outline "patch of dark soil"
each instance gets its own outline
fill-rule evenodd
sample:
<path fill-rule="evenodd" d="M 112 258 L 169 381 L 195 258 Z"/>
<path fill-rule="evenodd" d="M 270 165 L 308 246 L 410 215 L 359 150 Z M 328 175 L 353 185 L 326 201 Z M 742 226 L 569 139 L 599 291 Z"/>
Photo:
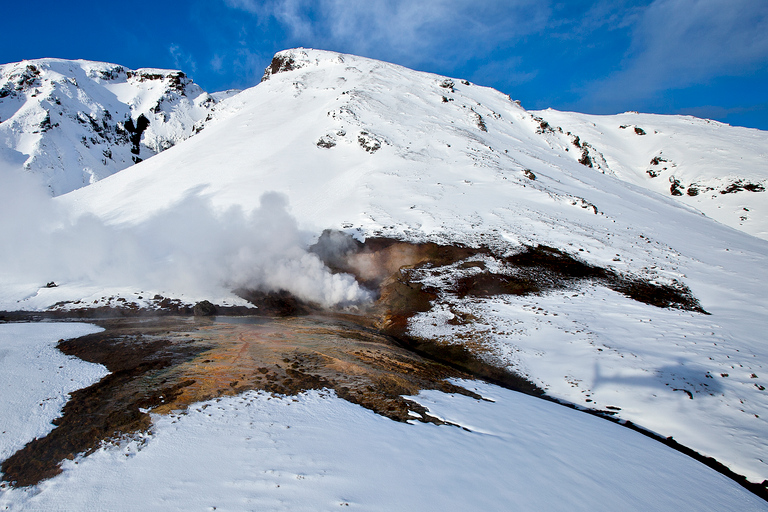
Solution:
<path fill-rule="evenodd" d="M 455 292 L 461 299 L 469 295 L 479 297 L 485 297 L 502 294 L 523 295 L 541 292 L 541 287 L 532 280 L 500 274 L 488 273 L 484 273 L 475 275 L 462 277 L 456 282 Z"/>
<path fill-rule="evenodd" d="M 542 290 L 567 288 L 582 280 L 589 280 L 623 294 L 636 301 L 662 308 L 672 308 L 708 314 L 685 285 L 677 281 L 670 284 L 659 284 L 638 276 L 624 275 L 614 270 L 596 267 L 567 254 L 555 248 L 541 245 L 535 247 L 531 247 L 505 260 L 509 264 L 524 271 L 511 282 L 515 283 L 508 289 L 524 290 L 526 286 L 530 287 L 530 293 L 536 293 Z M 501 282 L 500 287 L 505 287 Z"/>
<path fill-rule="evenodd" d="M 608 287 L 625 295 L 637 301 L 662 308 L 672 308 L 696 312 L 709 315 L 709 313 L 702 308 L 699 302 L 685 285 L 675 281 L 674 286 L 654 283 L 647 280 L 612 273 L 608 275 L 607 283 Z"/>
<path fill-rule="evenodd" d="M 171 399 L 194 381 L 166 382 L 159 378 L 165 368 L 191 358 L 203 350 L 203 346 L 193 346 L 177 333 L 190 329 L 189 325 L 173 321 L 157 320 L 152 322 L 135 322 L 121 324 L 116 321 L 105 322 L 106 331 L 59 343 L 58 347 L 64 354 L 76 356 L 84 360 L 105 365 L 111 373 L 96 384 L 72 393 L 59 418 L 53 421 L 56 426 L 47 436 L 33 441 L 4 461 L 0 467 L 4 480 L 18 487 L 34 485 L 61 472 L 60 466 L 61 460 L 74 458 L 77 454 L 92 452 L 104 440 L 149 429 L 151 416 L 140 410 L 152 408 Z M 164 336 L 170 328 L 176 333 L 173 337 Z"/>
<path fill-rule="evenodd" d="M 543 245 L 533 246 L 505 259 L 507 263 L 515 267 L 520 267 L 534 270 L 538 273 L 542 271 L 550 275 L 546 278 L 553 282 L 564 279 L 579 279 L 604 277 L 607 272 L 603 269 L 597 268 L 579 260 L 555 248 Z"/>
<path fill-rule="evenodd" d="M 319 310 L 319 306 L 311 304 L 301 300 L 284 290 L 273 292 L 268 292 L 257 290 L 240 289 L 235 291 L 237 295 L 254 305 L 257 309 L 254 313 L 260 316 L 273 316 L 282 317 L 302 315 L 307 315 Z"/>
<path fill-rule="evenodd" d="M 389 335 L 401 338 L 405 336 L 408 326 L 408 319 L 417 313 L 429 311 L 432 306 L 432 301 L 437 298 L 437 292 L 424 287 L 421 283 L 414 282 L 409 278 L 411 273 L 400 271 L 397 275 L 383 283 L 380 288 L 380 297 L 376 305 L 376 309 L 380 318 L 376 326 Z"/>
<path fill-rule="evenodd" d="M 544 391 L 530 381 L 519 375 L 492 365 L 484 361 L 463 345 L 455 344 L 439 344 L 429 340 L 417 340 L 407 337 L 398 338 L 402 345 L 414 351 L 419 354 L 452 367 L 506 388 L 534 396 L 544 396 Z"/>

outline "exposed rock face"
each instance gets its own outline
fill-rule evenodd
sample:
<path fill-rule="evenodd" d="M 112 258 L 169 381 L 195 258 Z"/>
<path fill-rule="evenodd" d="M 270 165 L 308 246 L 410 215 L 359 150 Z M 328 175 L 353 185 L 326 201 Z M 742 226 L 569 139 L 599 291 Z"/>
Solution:
<path fill-rule="evenodd" d="M 291 71 L 305 67 L 310 63 L 310 59 L 308 53 L 300 49 L 285 50 L 275 54 L 270 64 L 265 70 L 264 74 L 261 80 L 263 82 L 267 80 L 274 74 Z"/>

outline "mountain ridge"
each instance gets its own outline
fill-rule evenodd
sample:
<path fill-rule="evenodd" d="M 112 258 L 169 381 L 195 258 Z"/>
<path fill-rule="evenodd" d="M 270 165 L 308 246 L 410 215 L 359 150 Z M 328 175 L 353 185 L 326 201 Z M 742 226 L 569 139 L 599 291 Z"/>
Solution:
<path fill-rule="evenodd" d="M 162 151 L 202 129 L 212 110 L 223 96 L 207 94 L 181 71 L 149 68 L 132 70 L 120 65 L 83 60 L 51 59 L 28 60 L 0 66 L 0 140 L 10 151 L 23 154 L 25 170 L 41 177 L 52 195 L 59 195 L 92 183 Z"/>
<path fill-rule="evenodd" d="M 160 152 L 197 133 L 216 116 L 220 102 L 241 92 L 205 93 L 181 71 L 146 68 L 131 70 L 121 65 L 84 60 L 38 59 L 0 66 L 0 138 L 5 144 L 3 160 L 18 163 L 22 158 L 25 169 L 42 177 L 54 196 L 91 184 Z M 629 112 L 608 117 L 548 110 L 528 112 L 538 125 L 537 132 L 548 138 L 553 150 L 570 154 L 585 166 L 592 167 L 644 188 L 676 198 L 720 222 L 764 239 L 768 238 L 768 203 L 761 198 L 768 181 L 768 154 L 762 149 L 768 145 L 768 136 L 763 132 L 685 116 L 667 116 Z M 277 74 L 318 65 L 318 57 L 311 59 L 303 49 L 279 51 L 265 70 L 262 83 Z M 73 86 L 82 73 L 101 90 L 79 91 L 80 104 L 61 106 L 61 101 L 74 93 L 62 90 L 65 85 Z M 470 82 L 441 76 L 442 100 L 449 104 L 452 91 Z M 338 135 L 331 132 L 318 138 L 321 147 L 332 148 Z M 486 118 L 471 106 L 469 114 L 478 126 L 485 126 Z M 377 151 L 382 143 L 371 138 L 369 150 Z M 327 59 L 342 58 L 339 54 L 328 52 Z M 22 95 L 27 99 L 22 106 L 18 100 Z M 232 106 L 225 116 L 241 107 Z M 42 79 L 37 67 L 46 70 Z"/>

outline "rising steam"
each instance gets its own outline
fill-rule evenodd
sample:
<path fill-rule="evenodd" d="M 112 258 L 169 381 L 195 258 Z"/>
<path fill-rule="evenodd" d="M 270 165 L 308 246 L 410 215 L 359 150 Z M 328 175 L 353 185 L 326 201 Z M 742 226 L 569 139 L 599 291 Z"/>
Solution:
<path fill-rule="evenodd" d="M 0 166 L 0 178 L 4 185 L 0 190 L 0 275 L 4 282 L 44 283 L 49 282 L 94 284 L 105 287 L 133 287 L 199 296 L 237 289 L 268 291 L 286 290 L 300 299 L 328 306 L 341 306 L 370 300 L 370 292 L 361 287 L 352 275 L 330 272 L 317 255 L 306 251 L 306 235 L 299 230 L 295 219 L 287 212 L 287 198 L 275 193 L 266 193 L 261 198 L 259 207 L 248 213 L 236 207 L 217 213 L 208 200 L 192 194 L 173 207 L 138 224 L 108 224 L 92 215 L 83 215 L 75 218 L 57 201 L 48 197 L 32 177 Z"/>

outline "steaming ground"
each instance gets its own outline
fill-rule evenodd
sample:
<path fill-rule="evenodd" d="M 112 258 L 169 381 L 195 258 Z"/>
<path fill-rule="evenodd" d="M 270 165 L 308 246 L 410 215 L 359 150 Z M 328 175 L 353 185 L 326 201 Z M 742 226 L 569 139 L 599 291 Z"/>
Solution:
<path fill-rule="evenodd" d="M 3 227 L 1 309 L 43 309 L 65 300 L 91 304 L 118 295 L 133 300 L 156 293 L 183 299 L 238 302 L 231 289 L 241 285 L 267 289 L 285 288 L 302 298 L 327 305 L 345 305 L 370 297 L 350 276 L 330 273 L 308 249 L 325 229 L 336 229 L 359 240 L 377 236 L 488 248 L 500 257 L 539 245 L 553 248 L 589 264 L 663 285 L 686 285 L 705 312 L 668 309 L 639 303 L 595 283 L 531 296 L 459 297 L 449 285 L 462 273 L 480 269 L 476 260 L 425 273 L 423 282 L 448 283 L 425 312 L 409 321 L 409 333 L 468 348 L 502 367 L 520 371 L 554 397 L 585 407 L 596 406 L 677 440 L 757 483 L 768 479 L 768 350 L 765 344 L 768 304 L 763 276 L 768 263 L 764 207 L 766 133 L 720 125 L 707 128 L 672 117 L 629 114 L 599 118 L 528 112 L 501 93 L 472 84 L 347 55 L 300 49 L 279 54 L 262 84 L 225 100 L 227 113 L 196 136 L 107 179 L 47 202 L 23 187 L 2 188 Z M 308 454 L 288 451 L 266 469 L 252 465 L 260 451 L 243 462 L 251 479 L 225 480 L 223 489 L 271 486 L 273 475 L 301 475 L 289 465 Z M 320 426 L 322 436 L 338 426 L 321 411 L 341 411 L 331 397 L 296 422 Z M 635 492 L 595 490 L 585 502 L 578 485 L 565 486 L 569 493 L 593 508 Z M 103 452 L 99 463 L 116 471 L 145 456 L 130 449 Z M 474 432 L 465 439 L 470 454 L 475 440 L 512 439 L 479 422 L 457 422 Z M 261 397 L 222 406 L 222 428 L 241 419 L 238 410 L 274 401 Z M 598 468 L 643 456 L 616 443 L 605 457 L 587 461 Z M 563 477 L 590 489 L 595 480 L 585 462 L 564 466 Z M 316 473 L 345 484 L 348 473 L 334 473 L 348 461 L 331 453 Z M 641 499 L 652 500 L 656 482 L 645 472 L 628 476 Z M 706 495 L 707 486 L 685 480 L 674 490 L 682 501 Z M 342 489 L 331 503 L 371 503 L 367 489 L 350 502 Z M 722 491 L 723 508 L 747 509 L 731 491 Z M 361 259 L 359 267 L 378 277 L 385 262 Z M 41 493 L 40 503 L 66 486 L 53 479 Z M 161 423 L 184 438 L 184 418 Z M 562 461 L 565 445 L 555 445 L 545 454 Z M 542 477 L 532 491 L 542 496 L 550 481 Z M 410 426 L 381 424 L 385 436 Z M 415 443 L 430 444 L 430 430 L 420 430 Z M 510 478 L 495 480 L 502 489 L 519 474 L 498 472 Z M 726 177 L 711 175 L 709 154 Z M 558 437 L 561 431 L 538 428 L 543 437 Z M 739 175 L 741 161 L 749 162 L 749 174 Z M 513 408 L 503 410 L 504 417 L 520 417 Z M 423 448 L 426 459 L 443 451 Z M 198 484 L 204 477 L 196 472 L 189 480 Z M 385 443 L 382 454 L 398 448 Z M 490 453 L 507 453 L 495 445 Z"/>
<path fill-rule="evenodd" d="M 4 309 L 26 309 L 49 305 L 50 300 L 83 300 L 83 290 L 94 289 L 97 296 L 107 290 L 140 290 L 146 295 L 169 292 L 190 301 L 223 297 L 235 302 L 231 291 L 243 288 L 266 291 L 286 290 L 300 299 L 329 307 L 345 306 L 370 300 L 371 296 L 351 275 L 331 273 L 316 255 L 307 251 L 312 235 L 301 232 L 288 210 L 287 197 L 269 192 L 262 194 L 257 207 L 247 213 L 235 205 L 217 212 L 205 195 L 188 194 L 170 208 L 134 224 L 110 222 L 88 214 L 74 218 L 65 206 L 47 196 L 33 178 L 11 169 L 4 171 L 6 185 L 0 191 L 0 234 L 4 241 L 0 254 L 0 266 L 6 290 L 22 289 L 28 296 L 13 304 L 6 294 Z M 50 281 L 56 283 L 57 289 L 39 289 Z"/>

